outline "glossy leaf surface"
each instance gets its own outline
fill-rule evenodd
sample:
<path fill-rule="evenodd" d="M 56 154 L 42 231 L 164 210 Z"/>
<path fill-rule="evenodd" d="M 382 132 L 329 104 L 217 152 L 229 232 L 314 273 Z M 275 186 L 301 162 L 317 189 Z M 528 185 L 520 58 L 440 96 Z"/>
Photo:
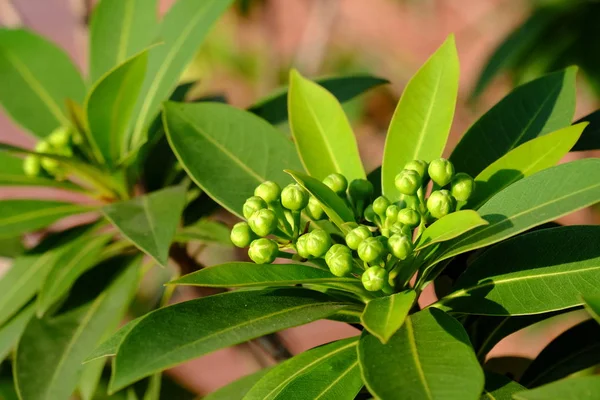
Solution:
<path fill-rule="evenodd" d="M 453 239 L 475 228 L 489 224 L 486 220 L 482 219 L 476 211 L 470 210 L 462 210 L 447 215 L 437 220 L 425 229 L 417 242 L 415 247 L 417 250 L 425 248 L 431 245 Z"/>
<path fill-rule="evenodd" d="M 361 316 L 361 321 L 363 325 L 371 334 L 375 336 L 384 344 L 388 342 L 390 338 L 403 324 L 416 298 L 416 293 L 411 290 L 390 295 L 374 299 L 368 302 Z"/>

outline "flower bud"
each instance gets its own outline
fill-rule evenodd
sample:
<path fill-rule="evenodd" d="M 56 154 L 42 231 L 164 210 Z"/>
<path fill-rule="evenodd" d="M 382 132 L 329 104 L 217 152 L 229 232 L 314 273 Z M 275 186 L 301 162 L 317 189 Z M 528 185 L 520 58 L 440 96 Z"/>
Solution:
<path fill-rule="evenodd" d="M 390 206 L 390 202 L 387 198 L 383 196 L 380 196 L 374 200 L 372 205 L 373 211 L 383 219 L 384 218 L 385 218 L 386 209 Z"/>
<path fill-rule="evenodd" d="M 388 279 L 388 272 L 384 268 L 377 266 L 372 266 L 365 271 L 362 275 L 361 279 L 364 286 L 366 290 L 371 291 L 378 291 L 382 289 L 387 283 Z"/>
<path fill-rule="evenodd" d="M 323 183 L 327 186 L 337 194 L 341 196 L 345 194 L 348 187 L 348 182 L 346 178 L 341 174 L 337 173 L 333 173 L 324 178 Z"/>
<path fill-rule="evenodd" d="M 419 212 L 415 210 L 409 208 L 405 208 L 399 212 L 398 216 L 397 221 L 412 228 L 418 226 L 421 221 L 421 216 Z"/>
<path fill-rule="evenodd" d="M 278 221 L 276 215 L 272 210 L 268 209 L 262 209 L 256 211 L 248 220 L 249 225 L 254 232 L 259 236 L 263 237 L 268 235 L 274 232 L 277 226 Z"/>
<path fill-rule="evenodd" d="M 309 254 L 315 257 L 323 257 L 327 252 L 333 244 L 331 238 L 327 232 L 321 229 L 317 229 L 310 232 L 306 244 L 306 248 Z"/>
<path fill-rule="evenodd" d="M 422 160 L 412 160 L 407 163 L 404 167 L 405 170 L 411 170 L 415 171 L 420 175 L 422 179 L 424 179 L 427 173 L 428 163 Z"/>
<path fill-rule="evenodd" d="M 352 270 L 353 264 L 353 258 L 351 249 L 343 245 L 339 244 L 334 244 L 327 252 L 325 256 L 325 260 L 332 274 L 336 276 L 341 277 L 349 275 Z"/>
<path fill-rule="evenodd" d="M 303 209 L 307 206 L 309 197 L 305 190 L 296 184 L 292 184 L 285 187 L 281 193 L 281 202 L 284 207 L 289 210 L 294 211 L 299 211 Z"/>
<path fill-rule="evenodd" d="M 323 219 L 324 215 L 324 211 L 321 206 L 317 199 L 311 196 L 310 196 L 307 207 L 306 207 L 305 211 L 309 217 L 315 220 L 319 220 Z"/>
<path fill-rule="evenodd" d="M 41 167 L 39 158 L 34 155 L 29 155 L 24 158 L 23 163 L 23 168 L 25 175 L 31 177 L 35 177 L 39 175 L 41 171 Z"/>
<path fill-rule="evenodd" d="M 454 211 L 455 205 L 454 199 L 447 190 L 441 190 L 437 191 L 434 191 L 429 197 L 427 201 L 427 208 L 429 212 L 434 218 L 438 219 Z"/>
<path fill-rule="evenodd" d="M 345 238 L 347 244 L 349 248 L 353 250 L 357 250 L 362 241 L 372 236 L 372 234 L 368 227 L 361 225 L 348 233 Z"/>
<path fill-rule="evenodd" d="M 254 238 L 254 234 L 247 222 L 240 222 L 235 224 L 232 229 L 230 233 L 230 238 L 232 243 L 236 246 L 242 248 L 247 247 L 251 243 Z"/>
<path fill-rule="evenodd" d="M 453 196 L 456 200 L 463 201 L 467 201 L 474 191 L 475 185 L 474 179 L 469 175 L 465 173 L 457 173 L 452 180 L 452 185 L 451 192 Z"/>
<path fill-rule="evenodd" d="M 268 204 L 276 202 L 279 198 L 281 193 L 281 189 L 278 184 L 272 181 L 266 181 L 261 184 L 257 186 L 254 192 L 254 195 L 262 198 Z"/>
<path fill-rule="evenodd" d="M 367 206 L 364 212 L 364 217 L 368 222 L 375 223 L 376 221 L 376 215 L 373 209 L 373 207 L 374 206 L 370 205 L 368 206 Z"/>
<path fill-rule="evenodd" d="M 276 258 L 278 254 L 278 246 L 276 242 L 272 240 L 264 238 L 260 238 L 251 242 L 248 253 L 249 257 L 257 264 L 269 264 L 273 262 Z"/>
<path fill-rule="evenodd" d="M 246 200 L 243 206 L 243 214 L 246 219 L 249 219 L 255 212 L 259 210 L 268 208 L 267 203 L 260 197 L 256 196 L 252 196 Z"/>
<path fill-rule="evenodd" d="M 48 141 L 54 148 L 59 149 L 66 147 L 68 147 L 70 139 L 70 132 L 68 128 L 64 127 L 59 127 L 50 134 L 47 139 Z"/>
<path fill-rule="evenodd" d="M 422 184 L 422 179 L 418 172 L 411 170 L 405 169 L 400 172 L 395 178 L 395 185 L 398 190 L 401 193 L 405 195 L 415 195 Z"/>
<path fill-rule="evenodd" d="M 358 254 L 360 259 L 368 263 L 376 262 L 382 258 L 385 253 L 384 245 L 380 239 L 374 237 L 370 237 L 363 240 L 360 244 L 358 248 Z"/>
<path fill-rule="evenodd" d="M 390 231 L 394 234 L 401 234 L 406 235 L 410 237 L 412 237 L 412 231 L 411 227 L 400 222 L 396 222 L 391 226 Z"/>
<path fill-rule="evenodd" d="M 386 221 L 388 225 L 392 224 L 396 222 L 398 218 L 398 216 L 401 210 L 400 209 L 396 204 L 391 204 L 386 210 L 386 214 L 385 212 L 386 217 Z"/>
<path fill-rule="evenodd" d="M 350 183 L 349 188 L 349 194 L 354 203 L 357 204 L 361 201 L 364 202 L 369 202 L 373 195 L 374 189 L 372 183 L 365 179 L 355 179 Z"/>
<path fill-rule="evenodd" d="M 388 240 L 388 248 L 391 254 L 392 254 L 397 258 L 401 260 L 405 259 L 412 253 L 413 249 L 413 245 L 412 241 L 410 237 L 406 235 L 397 233 L 391 236 Z"/>
<path fill-rule="evenodd" d="M 311 256 L 307 249 L 307 241 L 309 237 L 310 233 L 306 233 L 308 234 L 301 235 L 297 240 L 296 245 L 296 249 L 299 256 L 305 259 L 311 258 Z"/>
<path fill-rule="evenodd" d="M 60 172 L 60 164 L 57 160 L 46 157 L 41 157 L 40 160 L 41 165 L 49 174 L 54 175 Z M 41 141 L 36 144 L 35 151 L 41 153 L 52 154 L 53 150 L 50 144 L 46 141 Z"/>
<path fill-rule="evenodd" d="M 438 159 L 434 160 L 429 164 L 428 171 L 430 178 L 438 185 L 442 187 L 450 183 L 454 174 L 454 167 L 452 163 L 448 160 L 443 158 Z"/>

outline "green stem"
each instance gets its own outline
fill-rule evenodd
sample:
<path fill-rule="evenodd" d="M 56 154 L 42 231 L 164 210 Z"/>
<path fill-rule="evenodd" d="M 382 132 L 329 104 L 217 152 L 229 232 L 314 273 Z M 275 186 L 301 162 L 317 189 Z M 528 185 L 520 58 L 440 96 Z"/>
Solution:
<path fill-rule="evenodd" d="M 301 211 L 294 211 L 292 212 L 293 222 L 293 239 L 296 240 L 299 236 L 301 221 Z"/>

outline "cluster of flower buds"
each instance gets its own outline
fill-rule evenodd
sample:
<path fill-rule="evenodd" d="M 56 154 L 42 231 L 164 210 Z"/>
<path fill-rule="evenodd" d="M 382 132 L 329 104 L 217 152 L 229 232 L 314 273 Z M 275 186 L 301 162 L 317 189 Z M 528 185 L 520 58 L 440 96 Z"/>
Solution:
<path fill-rule="evenodd" d="M 429 163 L 419 160 L 413 160 L 396 176 L 395 185 L 401 194 L 399 200 L 393 203 L 383 195 L 373 199 L 373 186 L 368 180 L 360 179 L 349 182 L 342 174 L 331 174 L 322 181 L 354 211 L 356 222 L 346 222 L 337 232 L 321 229 L 319 221 L 327 217 L 318 201 L 298 185 L 292 184 L 282 190 L 275 182 L 264 182 L 256 188 L 254 196 L 247 199 L 243 207 L 243 214 L 247 221 L 236 224 L 231 231 L 231 241 L 239 247 L 249 247 L 248 256 L 258 264 L 271 263 L 289 249 L 295 250 L 294 260 L 318 262 L 322 258 L 333 274 L 339 277 L 354 276 L 361 280 L 365 290 L 393 293 L 396 285 L 395 279 L 401 269 L 415 258 L 414 241 L 428 224 L 456 210 L 457 205 L 468 200 L 474 189 L 474 181 L 469 175 L 462 173 L 455 174 L 453 164 L 445 159 L 438 159 Z M 433 181 L 433 191 L 426 198 L 426 190 L 429 180 Z M 306 215 L 303 221 L 302 212 Z"/>
<path fill-rule="evenodd" d="M 69 129 L 62 127 L 55 130 L 44 140 L 38 142 L 35 148 L 36 153 L 53 154 L 68 157 L 73 157 L 73 136 Z M 31 154 L 24 158 L 23 163 L 23 169 L 26 175 L 33 177 L 45 175 L 59 180 L 64 179 L 66 172 L 57 160 L 47 157 L 43 157 Z"/>

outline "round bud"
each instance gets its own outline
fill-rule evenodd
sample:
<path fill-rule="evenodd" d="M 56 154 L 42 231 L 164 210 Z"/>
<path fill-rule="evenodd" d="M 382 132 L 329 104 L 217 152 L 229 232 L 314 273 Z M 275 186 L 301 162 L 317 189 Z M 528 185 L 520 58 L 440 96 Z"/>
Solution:
<path fill-rule="evenodd" d="M 388 280 L 388 272 L 384 268 L 377 266 L 372 266 L 365 271 L 362 275 L 361 279 L 364 286 L 366 290 L 371 291 L 378 291 L 382 289 L 386 284 Z"/>
<path fill-rule="evenodd" d="M 392 224 L 397 221 L 398 217 L 399 214 L 401 210 L 400 209 L 396 204 L 391 204 L 386 210 L 386 214 L 385 212 L 386 218 L 386 222 L 389 224 L 387 225 Z"/>
<path fill-rule="evenodd" d="M 230 238 L 232 243 L 236 246 L 242 248 L 247 247 L 251 243 L 254 238 L 254 234 L 247 222 L 240 222 L 235 224 L 232 229 L 230 233 Z"/>
<path fill-rule="evenodd" d="M 355 203 L 361 200 L 367 202 L 370 200 L 373 195 L 374 190 L 373 186 L 371 182 L 365 179 L 355 179 L 350 183 L 348 191 L 350 196 Z"/>
<path fill-rule="evenodd" d="M 429 164 L 428 171 L 430 177 L 435 183 L 441 187 L 445 186 L 451 181 L 454 174 L 454 167 L 452 163 L 448 160 L 443 158 L 438 159 L 434 160 Z"/>
<path fill-rule="evenodd" d="M 347 244 L 349 248 L 353 250 L 357 250 L 362 241 L 372 236 L 372 234 L 368 227 L 361 225 L 348 233 L 345 238 Z"/>
<path fill-rule="evenodd" d="M 429 197 L 427 201 L 427 208 L 429 212 L 434 218 L 438 219 L 454 211 L 455 204 L 454 199 L 447 190 L 441 190 L 437 191 L 434 191 Z"/>
<path fill-rule="evenodd" d="M 308 195 L 304 189 L 294 183 L 285 187 L 281 193 L 281 202 L 284 207 L 289 210 L 294 211 L 299 211 L 303 209 L 307 206 L 309 199 Z"/>
<path fill-rule="evenodd" d="M 274 232 L 277 226 L 278 221 L 276 215 L 272 210 L 268 209 L 262 209 L 256 211 L 248 220 L 249 225 L 254 232 L 259 236 L 263 237 L 268 235 Z"/>
<path fill-rule="evenodd" d="M 42 157 L 41 160 L 41 165 L 49 174 L 54 175 L 59 174 L 61 171 L 60 164 L 57 160 L 47 157 Z"/>
<path fill-rule="evenodd" d="M 364 212 L 364 217 L 368 222 L 375 223 L 376 219 L 376 215 L 373 209 L 372 205 L 368 205 Z"/>
<path fill-rule="evenodd" d="M 341 277 L 349 275 L 352 270 L 353 264 L 353 258 L 351 249 L 343 245 L 339 244 L 334 244 L 327 252 L 325 256 L 325 260 L 332 274 L 336 276 Z"/>
<path fill-rule="evenodd" d="M 324 212 L 320 204 L 317 199 L 311 196 L 310 196 L 307 207 L 306 207 L 305 211 L 309 217 L 315 220 L 319 220 L 323 219 L 324 215 Z"/>
<path fill-rule="evenodd" d="M 412 231 L 411 227 L 400 222 L 396 222 L 391 226 L 390 231 L 394 234 L 403 234 L 412 237 Z"/>
<path fill-rule="evenodd" d="M 255 212 L 259 210 L 268 208 L 267 203 L 260 197 L 256 196 L 252 196 L 246 200 L 243 206 L 243 214 L 246 219 L 249 219 Z"/>
<path fill-rule="evenodd" d="M 374 212 L 382 218 L 384 218 L 385 217 L 386 209 L 390 206 L 390 202 L 387 198 L 383 196 L 380 196 L 374 200 L 372 206 Z"/>
<path fill-rule="evenodd" d="M 309 254 L 315 257 L 323 257 L 327 252 L 333 244 L 331 238 L 327 232 L 321 229 L 317 229 L 310 232 L 306 244 L 306 248 Z"/>
<path fill-rule="evenodd" d="M 35 152 L 42 153 L 50 154 L 52 150 L 50 145 L 48 142 L 44 141 L 41 141 L 37 143 L 35 147 Z"/>
<path fill-rule="evenodd" d="M 348 187 L 348 182 L 346 178 L 341 174 L 337 173 L 333 173 L 324 178 L 323 183 L 340 196 L 345 194 Z"/>
<path fill-rule="evenodd" d="M 385 253 L 384 245 L 380 239 L 373 237 L 371 237 L 366 239 L 361 242 L 358 248 L 358 254 L 361 260 L 370 263 L 377 261 L 382 258 Z"/>
<path fill-rule="evenodd" d="M 41 171 L 40 161 L 38 157 L 33 155 L 29 155 L 24 158 L 23 163 L 23 168 L 25 175 L 31 177 L 35 177 L 39 175 Z"/>
<path fill-rule="evenodd" d="M 452 185 L 451 192 L 453 196 L 456 200 L 463 201 L 467 201 L 474 191 L 475 185 L 474 179 L 469 175 L 465 173 L 457 173 L 452 180 Z"/>
<path fill-rule="evenodd" d="M 404 167 L 405 170 L 411 170 L 415 171 L 420 175 L 422 179 L 424 179 L 427 173 L 428 163 L 422 160 L 412 160 L 407 163 Z"/>
<path fill-rule="evenodd" d="M 412 228 L 418 226 L 421 221 L 421 216 L 419 212 L 415 210 L 409 208 L 405 208 L 399 212 L 398 216 L 397 221 L 406 225 Z"/>
<path fill-rule="evenodd" d="M 279 198 L 281 193 L 281 189 L 278 184 L 272 181 L 266 181 L 261 184 L 257 186 L 254 192 L 254 195 L 262 198 L 267 204 L 276 202 Z"/>
<path fill-rule="evenodd" d="M 249 257 L 257 264 L 269 264 L 273 262 L 276 258 L 278 253 L 278 246 L 276 242 L 272 240 L 264 238 L 260 238 L 251 242 L 248 253 Z"/>
<path fill-rule="evenodd" d="M 308 234 L 301 235 L 297 240 L 296 245 L 296 249 L 299 256 L 305 259 L 311 258 L 311 256 L 307 249 L 307 241 L 310 235 L 310 233 L 306 233 Z"/>
<path fill-rule="evenodd" d="M 412 241 L 410 237 L 406 235 L 397 233 L 391 236 L 388 240 L 388 248 L 391 253 L 397 258 L 401 260 L 405 259 L 412 253 L 413 249 L 413 245 Z"/>
<path fill-rule="evenodd" d="M 64 127 L 59 127 L 52 132 L 48 137 L 48 141 L 51 145 L 57 149 L 63 148 L 64 147 L 68 147 L 70 138 L 70 132 L 68 128 Z"/>
<path fill-rule="evenodd" d="M 421 175 L 417 172 L 413 170 L 403 169 L 395 178 L 395 185 L 398 190 L 401 193 L 405 195 L 415 195 L 422 184 L 422 180 Z"/>

